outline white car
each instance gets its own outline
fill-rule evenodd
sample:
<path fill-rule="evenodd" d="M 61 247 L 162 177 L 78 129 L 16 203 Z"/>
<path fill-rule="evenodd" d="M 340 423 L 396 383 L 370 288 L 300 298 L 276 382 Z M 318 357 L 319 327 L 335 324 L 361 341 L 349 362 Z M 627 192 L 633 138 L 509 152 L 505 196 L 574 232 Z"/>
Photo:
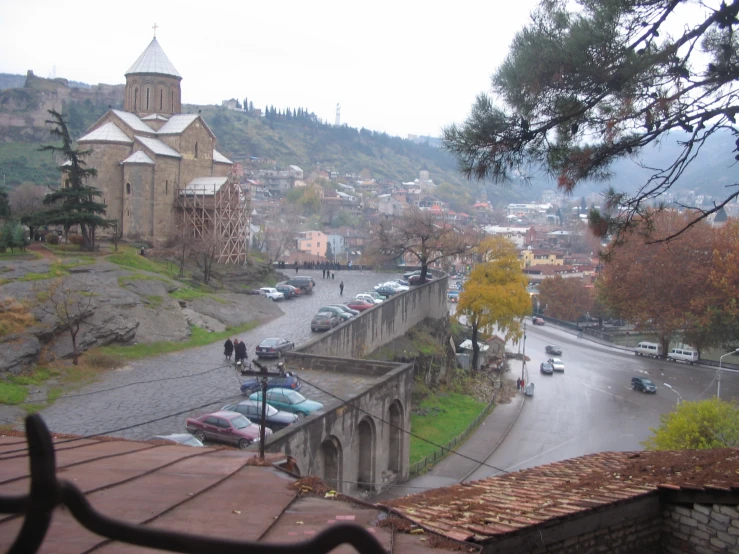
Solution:
<path fill-rule="evenodd" d="M 392 288 L 398 291 L 408 291 L 410 287 L 403 285 L 402 285 L 394 281 L 389 281 L 380 285 L 381 286 L 387 286 Z"/>
<path fill-rule="evenodd" d="M 565 368 L 564 364 L 561 359 L 557 358 L 551 358 L 546 362 L 548 363 L 553 367 L 554 371 L 563 372 L 564 372 Z"/>
<path fill-rule="evenodd" d="M 263 295 L 273 300 L 280 300 L 284 299 L 284 295 L 275 288 L 267 287 L 263 287 L 259 289 Z"/>
<path fill-rule="evenodd" d="M 377 298 L 374 296 L 381 296 L 376 293 L 372 294 L 368 293 L 360 293 L 355 296 L 355 299 L 364 300 L 370 303 L 378 304 L 383 302 L 384 298 Z"/>

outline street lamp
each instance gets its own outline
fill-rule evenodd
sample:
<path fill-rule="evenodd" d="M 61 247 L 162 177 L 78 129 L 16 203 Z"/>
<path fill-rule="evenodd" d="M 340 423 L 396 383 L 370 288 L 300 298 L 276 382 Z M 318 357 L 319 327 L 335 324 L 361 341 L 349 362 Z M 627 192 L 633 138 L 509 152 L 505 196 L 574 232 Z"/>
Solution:
<path fill-rule="evenodd" d="M 722 366 L 722 362 L 723 358 L 730 355 L 734 355 L 739 354 L 739 349 L 735 349 L 735 350 L 727 353 L 721 356 L 720 356 L 718 373 L 717 382 L 717 399 L 720 399 L 720 390 L 721 380 Z"/>
<path fill-rule="evenodd" d="M 682 400 L 683 400 L 681 396 L 678 391 L 669 384 L 667 383 L 663 383 L 665 387 L 669 388 L 671 390 L 677 394 L 678 398 L 677 404 L 679 405 Z"/>

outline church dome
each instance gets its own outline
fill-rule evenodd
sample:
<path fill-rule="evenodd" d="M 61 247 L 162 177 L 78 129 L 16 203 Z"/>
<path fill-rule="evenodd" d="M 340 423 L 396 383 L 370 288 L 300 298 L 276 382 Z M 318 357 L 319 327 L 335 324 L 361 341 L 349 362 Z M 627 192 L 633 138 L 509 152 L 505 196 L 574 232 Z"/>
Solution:
<path fill-rule="evenodd" d="M 154 38 L 149 45 L 125 74 L 126 76 L 134 74 L 153 74 L 164 75 L 181 78 L 181 76 L 177 71 L 160 46 L 156 38 Z"/>

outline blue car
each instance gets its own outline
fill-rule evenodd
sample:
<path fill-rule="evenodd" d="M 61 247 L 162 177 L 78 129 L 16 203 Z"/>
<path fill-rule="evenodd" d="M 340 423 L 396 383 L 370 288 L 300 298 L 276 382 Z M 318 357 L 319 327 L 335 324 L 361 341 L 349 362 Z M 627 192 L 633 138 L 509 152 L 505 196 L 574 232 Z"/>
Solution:
<path fill-rule="evenodd" d="M 268 379 L 267 385 L 267 389 L 280 388 L 288 389 L 298 391 L 301 389 L 301 383 L 300 378 L 288 371 L 284 376 L 274 377 Z M 261 390 L 261 379 L 256 378 L 244 380 L 240 387 L 242 394 L 247 395 Z"/>

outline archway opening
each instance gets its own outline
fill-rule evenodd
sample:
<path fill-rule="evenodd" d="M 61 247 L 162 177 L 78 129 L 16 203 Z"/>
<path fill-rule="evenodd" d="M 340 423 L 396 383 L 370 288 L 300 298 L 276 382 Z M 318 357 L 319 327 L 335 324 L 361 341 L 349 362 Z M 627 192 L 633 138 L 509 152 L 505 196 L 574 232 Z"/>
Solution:
<path fill-rule="evenodd" d="M 401 473 L 402 463 L 402 447 L 403 443 L 402 439 L 403 419 L 403 409 L 399 401 L 394 401 L 389 408 L 389 415 L 388 419 L 390 427 L 389 432 L 389 444 L 388 450 L 389 454 L 388 463 L 388 469 L 398 475 Z"/>
<path fill-rule="evenodd" d="M 320 448 L 323 468 L 322 477 L 328 486 L 336 490 L 341 490 L 341 481 L 342 477 L 341 472 L 342 463 L 341 446 L 335 438 L 329 438 L 322 443 Z"/>
<path fill-rule="evenodd" d="M 358 449 L 358 488 L 371 491 L 374 487 L 373 471 L 374 449 L 374 431 L 372 425 L 367 419 L 363 419 L 359 424 L 357 429 L 359 446 Z"/>

